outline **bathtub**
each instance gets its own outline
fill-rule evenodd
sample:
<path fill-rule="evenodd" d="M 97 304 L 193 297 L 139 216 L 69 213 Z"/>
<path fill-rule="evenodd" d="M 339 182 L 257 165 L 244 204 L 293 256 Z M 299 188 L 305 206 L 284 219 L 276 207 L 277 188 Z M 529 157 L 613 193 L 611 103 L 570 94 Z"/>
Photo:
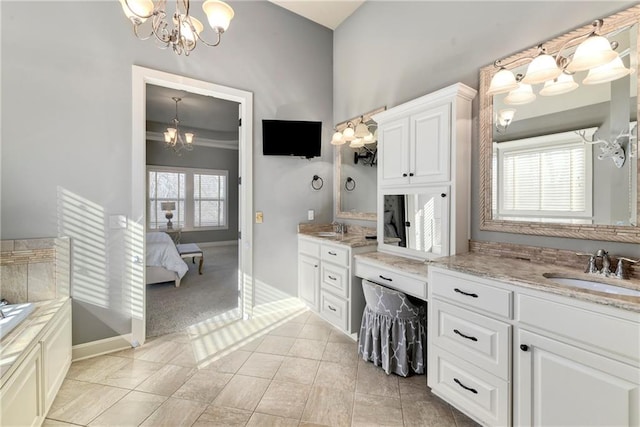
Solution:
<path fill-rule="evenodd" d="M 9 333 L 24 320 L 25 320 L 35 307 L 33 303 L 25 303 L 21 304 L 13 304 L 1 306 L 0 310 L 3 316 L 0 316 L 0 340 Z"/>

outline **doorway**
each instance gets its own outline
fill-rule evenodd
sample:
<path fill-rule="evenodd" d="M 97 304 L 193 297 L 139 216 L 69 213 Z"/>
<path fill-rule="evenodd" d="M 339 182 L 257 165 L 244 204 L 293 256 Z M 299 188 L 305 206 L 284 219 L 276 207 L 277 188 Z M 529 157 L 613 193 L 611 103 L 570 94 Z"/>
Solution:
<path fill-rule="evenodd" d="M 147 222 L 147 192 L 146 188 L 147 170 L 147 124 L 147 93 L 149 85 L 170 90 L 237 103 L 241 122 L 238 133 L 238 181 L 242 184 L 238 186 L 238 279 L 238 309 L 234 312 L 237 317 L 250 317 L 253 304 L 252 249 L 252 224 L 251 220 L 252 204 L 252 93 L 203 81 L 141 67 L 133 66 L 132 151 L 132 218 L 130 226 L 133 244 L 133 262 L 131 278 L 132 322 L 132 345 L 143 344 L 146 338 L 146 311 L 147 307 L 146 272 L 144 262 L 147 246 L 146 238 Z"/>

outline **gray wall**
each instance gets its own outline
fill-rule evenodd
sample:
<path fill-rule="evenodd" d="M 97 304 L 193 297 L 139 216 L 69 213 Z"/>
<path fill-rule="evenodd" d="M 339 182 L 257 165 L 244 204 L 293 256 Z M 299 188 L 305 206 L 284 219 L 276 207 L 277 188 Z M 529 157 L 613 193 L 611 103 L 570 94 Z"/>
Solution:
<path fill-rule="evenodd" d="M 307 209 L 315 208 L 317 221 L 332 221 L 332 153 L 329 142 L 332 129 L 332 32 L 268 2 L 230 1 L 236 15 L 220 46 L 215 48 L 199 47 L 188 58 L 157 48 L 152 40 L 137 41 L 118 1 L 29 2 L 1 1 L 2 110 L 1 207 L 0 238 L 5 239 L 56 236 L 61 232 L 72 236 L 75 248 L 72 290 L 74 295 L 74 345 L 129 332 L 131 295 L 124 281 L 129 261 L 121 230 L 109 229 L 109 214 L 131 215 L 131 114 L 131 73 L 134 64 L 254 92 L 254 208 L 264 211 L 264 224 L 254 226 L 254 275 L 258 283 L 264 282 L 289 294 L 296 295 L 296 224 L 306 220 Z M 262 156 L 261 120 L 265 118 L 318 120 L 323 122 L 323 157 L 310 160 Z M 327 185 L 317 193 L 309 185 L 314 173 L 324 177 Z"/>
<path fill-rule="evenodd" d="M 385 104 L 389 108 L 459 81 L 475 88 L 479 88 L 479 69 L 499 59 L 546 41 L 577 27 L 588 24 L 594 19 L 622 10 L 635 4 L 629 1 L 591 2 L 423 2 L 371 1 L 366 3 L 345 21 L 334 33 L 334 122 L 336 123 Z M 606 248 L 613 254 L 640 256 L 639 245 L 487 232 L 479 230 L 478 112 L 478 97 L 475 98 L 473 108 L 472 196 L 471 237 L 477 240 L 506 242 L 584 251 L 592 251 L 600 247 Z M 368 54 L 358 55 L 357 63 L 353 62 L 354 53 L 363 48 Z"/>
<path fill-rule="evenodd" d="M 147 165 L 168 166 L 222 170 L 228 170 L 228 228 L 224 230 L 214 230 L 190 232 L 182 232 L 180 242 L 185 243 L 235 241 L 238 237 L 238 171 L 239 167 L 238 158 L 239 150 L 208 147 L 195 145 L 193 151 L 187 152 L 183 151 L 181 156 L 177 156 L 173 151 L 165 148 L 163 143 L 155 141 L 147 141 Z"/>

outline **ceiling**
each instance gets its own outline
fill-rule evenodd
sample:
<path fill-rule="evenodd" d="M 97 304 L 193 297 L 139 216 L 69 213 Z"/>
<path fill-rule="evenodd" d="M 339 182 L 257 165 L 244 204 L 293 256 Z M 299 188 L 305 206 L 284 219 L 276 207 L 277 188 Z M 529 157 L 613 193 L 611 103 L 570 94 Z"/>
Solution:
<path fill-rule="evenodd" d="M 341 0 L 337 1 L 311 0 L 268 0 L 271 2 L 288 10 L 333 30 L 334 30 L 357 9 L 363 4 L 365 0 Z"/>

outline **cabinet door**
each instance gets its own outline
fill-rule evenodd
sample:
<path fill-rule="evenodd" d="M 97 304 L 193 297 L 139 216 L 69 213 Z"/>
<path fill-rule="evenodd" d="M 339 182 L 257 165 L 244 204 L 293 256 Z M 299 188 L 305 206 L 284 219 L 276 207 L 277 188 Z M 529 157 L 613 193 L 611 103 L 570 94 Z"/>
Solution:
<path fill-rule="evenodd" d="M 450 175 L 450 150 L 451 104 L 446 104 L 410 117 L 411 129 L 409 149 L 410 179 L 412 184 L 442 182 L 449 181 Z"/>
<path fill-rule="evenodd" d="M 514 424 L 525 426 L 639 426 L 640 369 L 636 366 L 627 365 L 564 343 L 523 330 L 519 330 L 515 350 L 514 392 Z"/>
<path fill-rule="evenodd" d="M 50 329 L 41 341 L 43 356 L 43 378 L 44 400 L 44 408 L 45 414 L 49 410 L 52 403 L 61 386 L 64 379 L 71 364 L 72 352 L 72 339 L 71 316 L 70 301 L 60 314 L 61 316 Z"/>
<path fill-rule="evenodd" d="M 0 426 L 38 426 L 42 424 L 44 418 L 42 404 L 41 371 L 41 348 L 39 342 L 21 363 L 19 368 L 12 374 L 8 381 L 4 384 L 0 393 Z"/>
<path fill-rule="evenodd" d="M 404 118 L 384 124 L 378 131 L 380 144 L 378 149 L 382 151 L 379 155 L 380 179 L 380 186 L 391 185 L 404 184 L 409 182 L 409 118 Z"/>
<path fill-rule="evenodd" d="M 298 290 L 299 298 L 306 302 L 309 306 L 319 312 L 319 292 L 320 270 L 320 263 L 319 259 L 307 256 L 308 255 L 298 254 Z"/>

